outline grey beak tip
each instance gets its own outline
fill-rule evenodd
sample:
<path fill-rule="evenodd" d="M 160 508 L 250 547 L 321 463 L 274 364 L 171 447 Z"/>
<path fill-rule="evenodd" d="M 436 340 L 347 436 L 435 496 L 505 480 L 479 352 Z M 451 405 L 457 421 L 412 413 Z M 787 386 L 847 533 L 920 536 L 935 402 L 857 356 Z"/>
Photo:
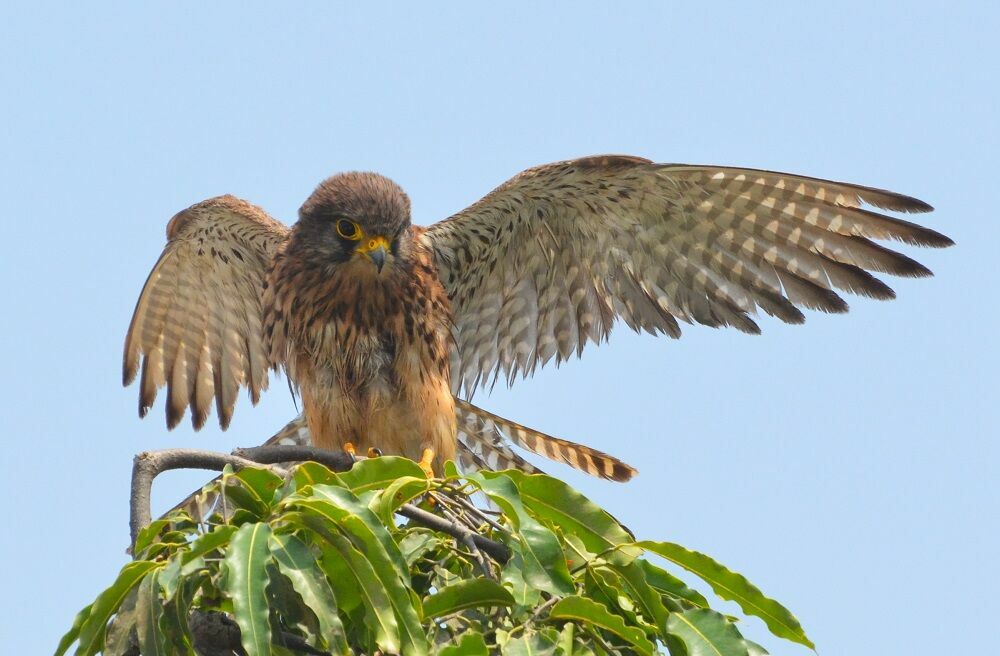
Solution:
<path fill-rule="evenodd" d="M 384 249 L 379 248 L 370 252 L 369 254 L 372 260 L 376 267 L 378 273 L 382 273 L 381 272 L 384 266 L 386 257 L 386 253 Z"/>

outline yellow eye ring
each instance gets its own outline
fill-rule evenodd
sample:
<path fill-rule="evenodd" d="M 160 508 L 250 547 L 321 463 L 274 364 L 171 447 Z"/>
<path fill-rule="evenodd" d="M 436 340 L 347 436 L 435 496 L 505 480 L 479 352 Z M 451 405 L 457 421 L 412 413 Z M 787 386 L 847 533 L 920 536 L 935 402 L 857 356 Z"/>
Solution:
<path fill-rule="evenodd" d="M 357 223 L 346 219 L 340 219 L 335 223 L 337 234 L 342 238 L 357 241 L 363 238 L 361 229 Z"/>

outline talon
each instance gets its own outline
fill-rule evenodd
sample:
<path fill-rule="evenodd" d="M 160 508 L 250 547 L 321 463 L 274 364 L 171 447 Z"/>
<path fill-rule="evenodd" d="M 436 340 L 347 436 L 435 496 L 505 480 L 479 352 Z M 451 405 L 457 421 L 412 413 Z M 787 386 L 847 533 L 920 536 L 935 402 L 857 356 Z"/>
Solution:
<path fill-rule="evenodd" d="M 367 458 L 374 458 L 381 457 L 383 454 L 382 450 L 375 447 L 370 447 L 367 452 Z"/>
<path fill-rule="evenodd" d="M 343 446 L 343 451 L 350 455 L 353 460 L 356 456 L 356 448 L 352 442 L 346 442 Z"/>
<path fill-rule="evenodd" d="M 422 455 L 421 459 L 418 463 L 425 473 L 428 478 L 434 478 L 434 472 L 431 464 L 435 456 L 433 449 L 425 448 Z"/>

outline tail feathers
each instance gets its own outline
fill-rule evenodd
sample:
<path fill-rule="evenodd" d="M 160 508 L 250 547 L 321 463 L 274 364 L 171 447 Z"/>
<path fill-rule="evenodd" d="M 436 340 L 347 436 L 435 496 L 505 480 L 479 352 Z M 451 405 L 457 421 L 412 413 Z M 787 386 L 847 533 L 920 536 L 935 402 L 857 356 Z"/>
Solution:
<path fill-rule="evenodd" d="M 457 451 L 458 464 L 464 471 L 516 469 L 529 474 L 542 473 L 544 472 L 513 451 L 505 442 L 503 436 L 492 423 L 488 423 L 476 414 L 460 415 L 458 434 L 459 447 Z"/>
<path fill-rule="evenodd" d="M 627 481 L 637 473 L 636 469 L 608 454 L 574 442 L 550 436 L 488 412 L 469 403 L 455 398 L 456 410 L 459 416 L 459 426 L 481 424 L 480 432 L 488 432 L 490 428 L 501 436 L 498 444 L 503 445 L 503 438 L 527 450 L 552 460 L 562 462 L 586 473 L 602 478 L 622 482 Z"/>

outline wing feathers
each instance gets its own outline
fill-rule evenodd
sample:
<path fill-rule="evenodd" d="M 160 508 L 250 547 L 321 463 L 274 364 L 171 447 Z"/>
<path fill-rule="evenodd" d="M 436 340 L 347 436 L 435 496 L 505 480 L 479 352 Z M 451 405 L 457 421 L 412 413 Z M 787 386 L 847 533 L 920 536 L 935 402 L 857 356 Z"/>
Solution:
<path fill-rule="evenodd" d="M 168 387 L 166 409 L 168 427 L 175 427 L 189 406 L 195 429 L 204 425 L 214 399 L 221 427 L 229 426 L 240 386 L 248 386 L 254 403 L 267 384 L 267 369 L 272 365 L 265 356 L 261 328 L 261 300 L 264 277 L 275 250 L 287 237 L 288 229 L 255 206 L 229 195 L 201 202 L 177 214 L 167 225 L 168 243 L 143 287 L 126 338 L 123 362 L 123 383 L 130 384 L 141 367 L 140 414 L 144 416 L 155 400 L 159 387 Z"/>
<path fill-rule="evenodd" d="M 602 156 L 545 165 L 521 173 L 467 209 L 427 229 L 423 237 L 433 249 L 442 281 L 451 298 L 456 322 L 456 387 L 468 392 L 503 373 L 509 381 L 555 358 L 557 363 L 606 338 L 615 319 L 621 318 L 631 329 L 679 336 L 678 320 L 759 333 L 753 314 L 759 309 L 791 324 L 805 320 L 797 306 L 842 313 L 848 308 L 834 288 L 882 300 L 894 296 L 890 288 L 867 271 L 919 277 L 931 272 L 913 259 L 870 241 L 879 238 L 930 247 L 949 246 L 952 240 L 933 230 L 863 208 L 862 204 L 903 212 L 927 212 L 933 208 L 914 198 L 880 189 L 770 171 L 725 167 L 655 164 L 643 159 L 621 156 Z"/>

